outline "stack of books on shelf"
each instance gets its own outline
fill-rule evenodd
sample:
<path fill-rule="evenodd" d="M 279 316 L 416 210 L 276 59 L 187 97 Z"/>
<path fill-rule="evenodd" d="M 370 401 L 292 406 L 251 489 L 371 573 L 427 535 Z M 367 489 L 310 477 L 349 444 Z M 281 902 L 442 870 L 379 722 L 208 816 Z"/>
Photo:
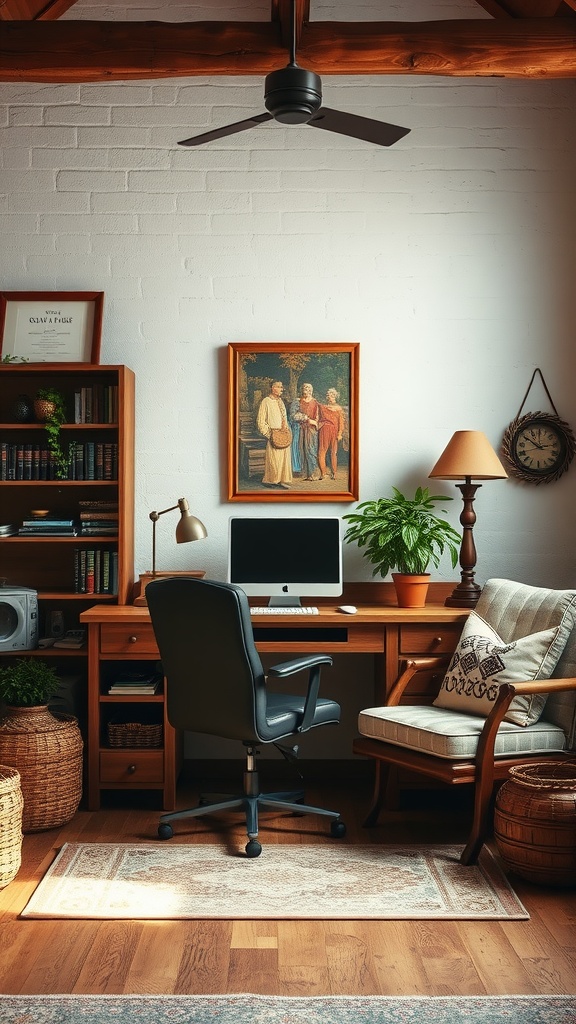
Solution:
<path fill-rule="evenodd" d="M 13 536 L 18 533 L 18 527 L 14 524 L 0 524 L 0 537 L 4 537 Z"/>
<path fill-rule="evenodd" d="M 82 536 L 116 536 L 118 532 L 119 515 L 118 508 L 118 502 L 110 501 L 81 501 L 79 516 Z"/>
<path fill-rule="evenodd" d="M 76 525 L 74 519 L 69 518 L 51 517 L 32 517 L 31 519 L 23 521 L 21 526 L 18 531 L 18 535 L 33 536 L 75 536 L 77 532 Z"/>
<path fill-rule="evenodd" d="M 74 548 L 74 592 L 85 594 L 116 594 L 118 590 L 118 552 L 113 550 Z"/>
<path fill-rule="evenodd" d="M 117 680 L 110 685 L 108 692 L 110 694 L 133 695 L 152 695 L 156 693 L 161 683 L 161 675 L 156 672 L 146 674 L 128 673 L 123 677 Z"/>
<path fill-rule="evenodd" d="M 90 386 L 81 387 L 75 394 L 75 423 L 79 424 L 86 423 L 92 423 L 115 424 L 118 419 L 118 385 L 109 385 L 95 384 Z"/>

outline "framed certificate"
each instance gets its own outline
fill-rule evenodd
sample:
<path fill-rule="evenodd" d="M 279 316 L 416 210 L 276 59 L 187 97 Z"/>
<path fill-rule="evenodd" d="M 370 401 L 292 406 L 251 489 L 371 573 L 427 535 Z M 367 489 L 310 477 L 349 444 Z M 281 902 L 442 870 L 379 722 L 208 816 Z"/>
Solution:
<path fill-rule="evenodd" d="M 0 292 L 0 357 L 1 361 L 88 363 L 95 364 L 99 362 L 102 328 L 104 292 Z"/>

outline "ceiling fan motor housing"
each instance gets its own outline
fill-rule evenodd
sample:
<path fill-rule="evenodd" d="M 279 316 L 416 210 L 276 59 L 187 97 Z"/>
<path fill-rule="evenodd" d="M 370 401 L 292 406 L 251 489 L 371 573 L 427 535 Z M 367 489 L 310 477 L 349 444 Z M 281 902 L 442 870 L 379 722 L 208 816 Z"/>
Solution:
<path fill-rule="evenodd" d="M 307 123 L 321 106 L 322 100 L 321 78 L 313 72 L 291 64 L 285 68 L 272 72 L 265 77 L 265 106 L 277 121 L 288 124 L 300 124 Z"/>

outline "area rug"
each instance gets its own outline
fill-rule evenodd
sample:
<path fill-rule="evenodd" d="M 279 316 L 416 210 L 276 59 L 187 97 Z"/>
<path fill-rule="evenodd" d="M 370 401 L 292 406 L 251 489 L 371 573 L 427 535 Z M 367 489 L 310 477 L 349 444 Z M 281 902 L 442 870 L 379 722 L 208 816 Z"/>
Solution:
<path fill-rule="evenodd" d="M 197 844 L 96 844 L 65 844 L 22 912 L 22 917 L 101 919 L 257 919 L 317 918 L 322 919 L 479 919 L 516 919 L 529 917 L 487 847 L 483 851 L 478 864 L 464 867 L 459 861 L 460 847 L 443 846 L 343 845 L 335 843 L 312 845 L 269 845 L 256 860 L 233 854 L 221 846 Z"/>
<path fill-rule="evenodd" d="M 574 1024 L 576 1020 L 576 996 L 439 997 L 392 997 L 370 996 L 273 997 L 242 994 L 230 996 L 12 996 L 0 997 L 0 1019 L 3 1024 L 81 1024 L 172 1024 L 420 1024 L 424 1021 L 428 1024 Z"/>

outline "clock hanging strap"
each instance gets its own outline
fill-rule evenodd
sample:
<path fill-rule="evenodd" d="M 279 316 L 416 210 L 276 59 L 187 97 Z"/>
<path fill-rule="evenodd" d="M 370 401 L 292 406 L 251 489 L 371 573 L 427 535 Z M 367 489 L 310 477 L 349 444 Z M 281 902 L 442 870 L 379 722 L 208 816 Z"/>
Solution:
<path fill-rule="evenodd" d="M 516 418 L 519 419 L 523 408 L 525 404 L 537 373 L 540 376 L 542 383 L 555 415 L 558 416 L 558 413 L 547 386 L 540 368 L 537 367 L 534 371 L 527 389 L 518 412 Z"/>

